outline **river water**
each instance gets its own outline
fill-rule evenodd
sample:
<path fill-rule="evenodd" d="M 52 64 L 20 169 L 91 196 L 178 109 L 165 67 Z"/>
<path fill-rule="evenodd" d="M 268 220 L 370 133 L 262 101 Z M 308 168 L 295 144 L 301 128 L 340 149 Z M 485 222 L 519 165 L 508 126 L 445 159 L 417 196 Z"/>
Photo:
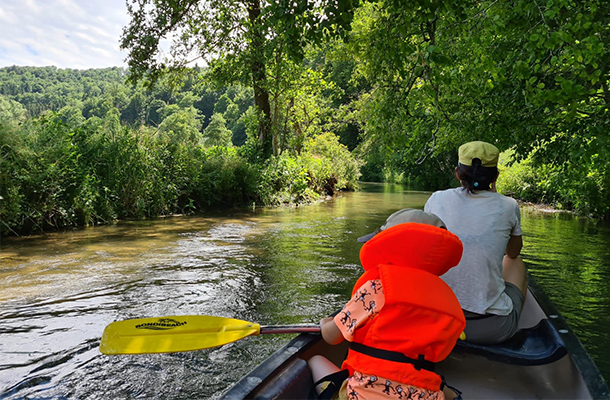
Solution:
<path fill-rule="evenodd" d="M 0 246 L 0 399 L 152 399 L 217 398 L 236 381 L 295 335 L 267 335 L 247 338 L 218 348 L 184 353 L 118 356 L 104 356 L 97 350 L 104 327 L 113 321 L 134 318 L 196 314 L 236 318 L 264 325 L 314 323 L 338 309 L 346 301 L 361 270 L 358 261 L 359 244 L 355 239 L 378 228 L 389 214 L 404 207 L 422 208 L 430 193 L 408 191 L 397 185 L 365 185 L 363 191 L 344 194 L 331 201 L 304 207 L 246 210 L 127 223 L 33 237 L 4 239 Z M 606 379 L 610 381 L 610 342 L 605 339 L 610 328 L 610 229 L 609 225 L 564 214 L 539 212 L 522 207 L 522 222 L 525 246 L 522 254 L 531 274 L 559 308 L 598 365 Z"/>

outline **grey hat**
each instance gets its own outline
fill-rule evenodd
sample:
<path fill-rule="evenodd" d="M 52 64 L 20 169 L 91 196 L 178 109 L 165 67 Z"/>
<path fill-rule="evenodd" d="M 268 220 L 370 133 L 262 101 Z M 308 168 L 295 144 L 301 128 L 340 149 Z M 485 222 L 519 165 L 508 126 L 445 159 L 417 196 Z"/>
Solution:
<path fill-rule="evenodd" d="M 431 225 L 446 229 L 444 222 L 434 214 L 425 212 L 421 210 L 417 209 L 406 208 L 398 211 L 389 216 L 384 224 L 374 232 L 358 238 L 357 241 L 361 243 L 366 242 L 372 238 L 378 233 L 393 226 L 405 223 L 418 223 Z"/>

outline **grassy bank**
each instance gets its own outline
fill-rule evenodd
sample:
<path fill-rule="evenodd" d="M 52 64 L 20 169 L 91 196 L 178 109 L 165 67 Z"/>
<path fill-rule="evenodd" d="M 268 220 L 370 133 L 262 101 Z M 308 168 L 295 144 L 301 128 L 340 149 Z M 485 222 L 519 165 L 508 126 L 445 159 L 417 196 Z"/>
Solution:
<path fill-rule="evenodd" d="M 264 161 L 256 161 L 256 149 L 248 145 L 240 147 L 226 146 L 205 147 L 198 138 L 178 137 L 173 133 L 149 127 L 130 128 L 111 118 L 71 119 L 67 116 L 51 112 L 19 124 L 3 123 L 0 128 L 0 235 L 13 235 L 106 223 L 122 219 L 139 219 L 179 213 L 195 213 L 217 206 L 262 205 L 308 202 L 336 191 L 353 189 L 359 176 L 359 164 L 333 134 L 323 134 L 307 141 L 300 154 L 286 152 Z"/>

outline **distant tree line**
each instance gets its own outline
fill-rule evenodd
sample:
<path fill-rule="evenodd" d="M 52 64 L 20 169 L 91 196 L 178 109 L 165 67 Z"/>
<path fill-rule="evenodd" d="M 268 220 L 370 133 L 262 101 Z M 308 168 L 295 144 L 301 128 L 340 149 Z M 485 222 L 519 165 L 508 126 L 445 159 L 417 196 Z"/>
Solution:
<path fill-rule="evenodd" d="M 244 145 L 246 138 L 245 121 L 248 109 L 253 105 L 252 92 L 247 87 L 235 86 L 217 89 L 196 81 L 200 70 L 193 69 L 190 76 L 186 77 L 180 88 L 172 87 L 169 82 L 164 82 L 149 90 L 140 85 L 134 86 L 126 84 L 127 71 L 123 68 L 113 68 L 82 70 L 60 69 L 53 67 L 24 67 L 14 66 L 0 69 L 0 96 L 20 103 L 25 109 L 29 117 L 37 117 L 49 110 L 86 119 L 93 118 L 105 118 L 109 112 L 118 114 L 121 123 L 133 127 L 144 125 L 156 127 L 166 131 L 188 120 L 187 125 L 181 128 L 202 131 L 212 122 L 214 114 L 219 114 L 215 118 L 216 129 L 229 129 L 233 133 L 222 145 L 232 141 L 236 145 Z"/>

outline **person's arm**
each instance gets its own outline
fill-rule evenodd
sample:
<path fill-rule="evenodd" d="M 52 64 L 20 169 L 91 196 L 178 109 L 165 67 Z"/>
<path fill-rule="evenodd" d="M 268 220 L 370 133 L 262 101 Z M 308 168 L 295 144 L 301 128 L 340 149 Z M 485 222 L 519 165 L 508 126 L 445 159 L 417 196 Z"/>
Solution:
<path fill-rule="evenodd" d="M 521 235 L 517 236 L 512 236 L 512 234 L 508 242 L 506 250 L 506 255 L 510 258 L 514 259 L 518 257 L 520 254 L 521 250 L 523 246 L 522 236 Z"/>
<path fill-rule="evenodd" d="M 332 316 L 327 318 L 323 318 L 320 322 L 322 336 L 325 341 L 331 345 L 335 345 L 341 343 L 344 339 L 343 335 L 337 326 Z"/>
<path fill-rule="evenodd" d="M 433 193 L 428 199 L 425 204 L 424 207 L 424 211 L 430 213 L 433 208 L 435 199 L 435 193 Z"/>
<path fill-rule="evenodd" d="M 375 317 L 383 307 L 385 303 L 381 280 L 377 279 L 367 281 L 358 289 L 340 312 L 332 318 L 323 318 L 320 323 L 323 337 L 326 342 L 333 345 L 341 343 L 343 340 L 352 341 L 355 331 L 367 323 L 370 319 Z"/>

